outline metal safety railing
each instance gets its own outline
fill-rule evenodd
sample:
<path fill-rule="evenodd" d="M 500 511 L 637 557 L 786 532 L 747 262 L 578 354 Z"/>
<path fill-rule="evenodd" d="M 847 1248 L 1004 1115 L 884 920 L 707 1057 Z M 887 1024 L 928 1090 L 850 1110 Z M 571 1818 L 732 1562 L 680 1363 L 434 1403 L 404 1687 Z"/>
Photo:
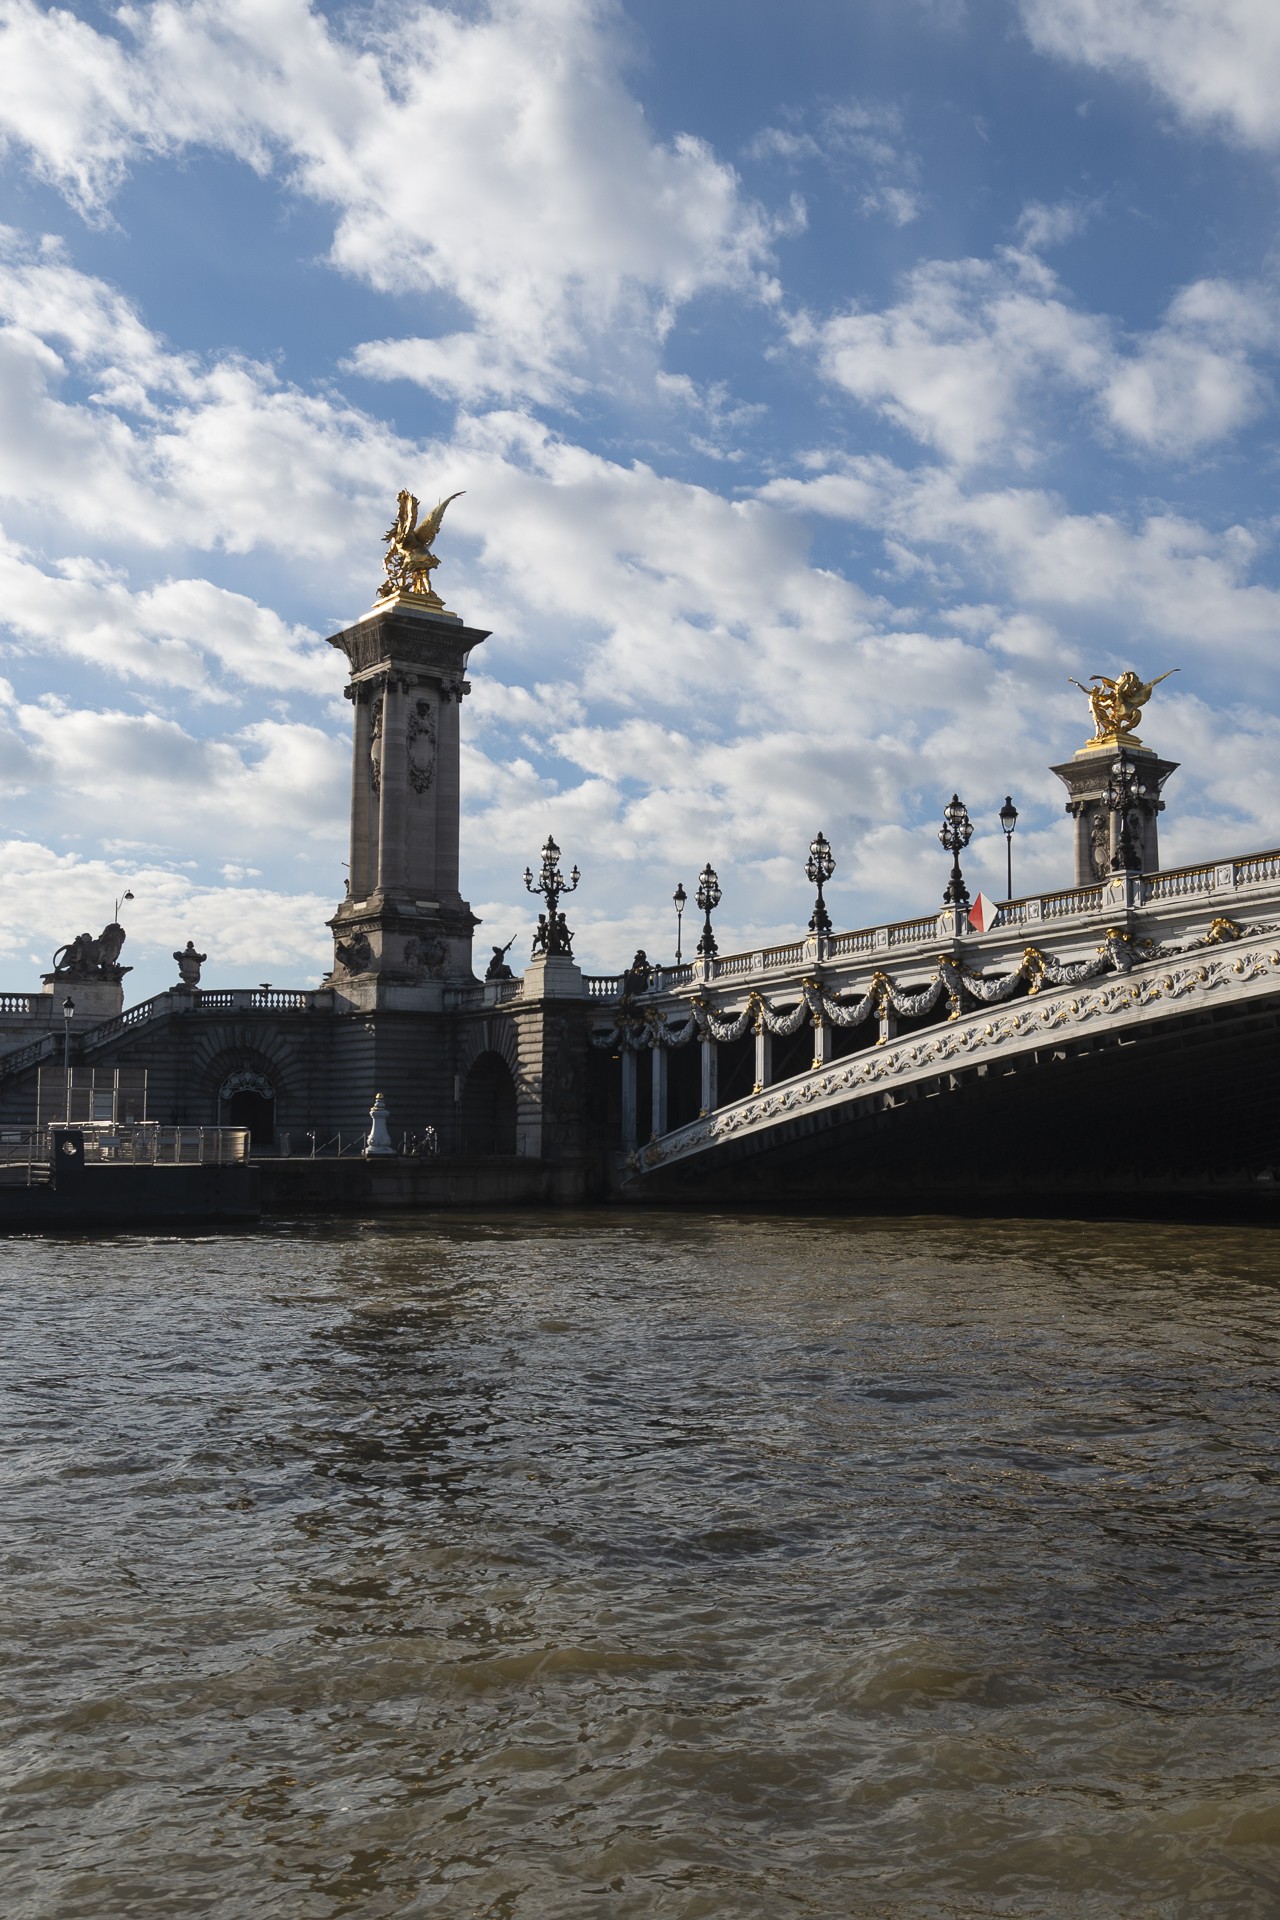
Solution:
<path fill-rule="evenodd" d="M 39 1128 L 0 1128 L 0 1186 L 43 1184 L 49 1180 L 57 1146 L 70 1134 L 82 1140 L 84 1164 L 122 1166 L 237 1165 L 249 1161 L 249 1135 L 245 1128 L 164 1126 L 153 1123 L 82 1123 L 67 1127 L 61 1123 Z"/>
<path fill-rule="evenodd" d="M 146 1121 L 133 1123 L 84 1123 L 69 1130 L 82 1136 L 86 1164 L 145 1165 L 241 1165 L 249 1160 L 250 1132 L 244 1128 L 208 1126 L 165 1126 Z M 44 1131 L 46 1157 L 50 1155 L 53 1134 L 68 1130 L 55 1126 Z"/>

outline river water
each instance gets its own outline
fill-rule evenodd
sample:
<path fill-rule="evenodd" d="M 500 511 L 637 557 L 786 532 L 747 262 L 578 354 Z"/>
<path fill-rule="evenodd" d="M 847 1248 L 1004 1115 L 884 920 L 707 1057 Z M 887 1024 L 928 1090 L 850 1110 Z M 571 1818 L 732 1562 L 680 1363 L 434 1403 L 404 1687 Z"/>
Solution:
<path fill-rule="evenodd" d="M 5 1410 L 0 1613 L 5 1730 L 0 1906 L 6 1920 L 376 1920 L 424 1915 L 493 1920 L 801 1920 L 801 1916 L 1273 1916 L 1280 1911 L 1280 1514 L 1277 1500 L 1280 1259 L 1264 1230 L 601 1214 L 329 1222 L 221 1237 L 10 1240 L 0 1245 Z"/>

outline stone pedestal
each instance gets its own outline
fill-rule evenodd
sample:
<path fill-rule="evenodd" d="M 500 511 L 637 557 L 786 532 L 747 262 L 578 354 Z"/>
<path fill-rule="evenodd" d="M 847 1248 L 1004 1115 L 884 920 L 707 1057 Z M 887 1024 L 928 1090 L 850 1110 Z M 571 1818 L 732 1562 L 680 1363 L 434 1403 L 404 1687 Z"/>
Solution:
<path fill-rule="evenodd" d="M 345 693 L 353 705 L 353 729 L 349 893 L 330 922 L 335 942 L 334 986 L 351 1006 L 364 1010 L 428 1011 L 442 1007 L 444 985 L 472 981 L 472 934 L 477 922 L 459 891 L 459 715 L 469 654 L 488 635 L 418 597 L 405 595 L 381 605 L 328 641 L 346 655 L 352 674 Z"/>
<path fill-rule="evenodd" d="M 60 1029 L 62 1024 L 62 1004 L 67 997 L 73 1001 L 75 1010 L 72 1022 L 73 1035 L 101 1022 L 118 1017 L 123 1010 L 124 992 L 122 980 L 105 979 L 97 975 L 80 978 L 65 974 L 43 974 L 43 994 L 50 996 L 51 1008 L 46 1022 L 51 1028 Z"/>
<path fill-rule="evenodd" d="M 1081 888 L 1109 880 L 1118 839 L 1119 821 L 1107 806 L 1105 796 L 1113 764 L 1122 752 L 1129 758 L 1140 781 L 1149 792 L 1134 810 L 1130 828 L 1141 857 L 1140 872 L 1149 873 L 1159 870 L 1157 815 L 1165 808 L 1160 797 L 1164 784 L 1180 763 L 1169 762 L 1140 744 L 1111 741 L 1083 747 L 1066 763 L 1051 768 L 1068 789 L 1066 809 L 1075 822 L 1074 885 Z"/>
<path fill-rule="evenodd" d="M 519 1070 L 517 1081 L 517 1150 L 526 1155 L 580 1171 L 586 1157 L 588 1002 L 581 972 L 571 957 L 539 955 L 524 972 L 520 997 L 509 1003 L 508 1010 L 517 1027 Z"/>

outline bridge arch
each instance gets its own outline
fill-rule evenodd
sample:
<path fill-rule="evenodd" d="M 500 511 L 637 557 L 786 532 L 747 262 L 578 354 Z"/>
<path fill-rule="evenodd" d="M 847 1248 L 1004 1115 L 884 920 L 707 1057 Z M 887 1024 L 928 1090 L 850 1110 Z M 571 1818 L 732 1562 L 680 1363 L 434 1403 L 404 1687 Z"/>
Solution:
<path fill-rule="evenodd" d="M 515 1078 L 503 1053 L 489 1047 L 476 1055 L 462 1080 L 459 1114 L 462 1151 L 515 1154 L 517 1139 L 517 1099 Z"/>
<path fill-rule="evenodd" d="M 274 1085 L 265 1074 L 250 1067 L 243 1067 L 226 1076 L 218 1091 L 218 1118 L 221 1125 L 248 1128 L 252 1147 L 265 1146 L 273 1143 L 275 1135 L 276 1098 Z"/>

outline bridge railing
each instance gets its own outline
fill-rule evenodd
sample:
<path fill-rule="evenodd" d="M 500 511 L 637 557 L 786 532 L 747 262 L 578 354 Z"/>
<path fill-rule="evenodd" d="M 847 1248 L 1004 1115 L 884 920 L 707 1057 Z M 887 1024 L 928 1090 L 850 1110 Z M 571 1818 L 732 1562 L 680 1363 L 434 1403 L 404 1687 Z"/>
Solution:
<path fill-rule="evenodd" d="M 1246 856 L 1233 862 L 1234 872 L 1234 885 L 1251 885 L 1280 879 L 1280 850 Z"/>
<path fill-rule="evenodd" d="M 24 1071 L 49 1059 L 64 1046 L 61 1033 L 56 1038 L 47 1032 L 37 1040 L 19 1048 L 6 1051 L 0 1058 L 0 1078 Z"/>
<path fill-rule="evenodd" d="M 702 974 L 702 964 L 656 971 L 651 990 L 660 993 L 705 977 L 708 982 L 733 979 L 779 967 L 795 968 L 818 959 L 839 960 L 913 947 L 927 947 L 950 934 L 940 929 L 938 912 L 875 927 L 866 927 L 828 936 L 821 948 L 811 939 L 716 957 Z M 1254 853 L 1231 860 L 1162 871 L 1142 879 L 1142 904 L 1155 906 L 1185 898 L 1229 893 L 1239 888 L 1280 883 L 1280 849 Z M 1089 918 L 1114 910 L 1104 882 L 1011 900 L 999 906 L 988 933 Z M 587 976 L 587 993 L 591 999 L 616 1000 L 622 992 L 623 975 Z"/>
<path fill-rule="evenodd" d="M 1205 895 L 1230 889 L 1273 883 L 1280 879 L 1280 850 L 1269 850 L 1222 862 L 1213 862 L 1164 871 L 1147 877 L 1144 884 L 1145 898 L 1152 902 Z"/>
<path fill-rule="evenodd" d="M 1044 895 L 1032 896 L 1008 902 L 998 908 L 993 930 L 1010 927 L 1037 925 L 1044 922 L 1097 913 L 1104 908 L 1106 889 L 1099 884 L 1087 887 L 1064 890 Z"/>
<path fill-rule="evenodd" d="M 314 1010 L 326 1010 L 332 1003 L 332 991 L 328 989 L 299 990 L 267 988 L 216 990 L 198 988 L 190 990 L 190 1010 L 194 1013 L 218 1013 L 232 1011 L 306 1012 Z"/>

